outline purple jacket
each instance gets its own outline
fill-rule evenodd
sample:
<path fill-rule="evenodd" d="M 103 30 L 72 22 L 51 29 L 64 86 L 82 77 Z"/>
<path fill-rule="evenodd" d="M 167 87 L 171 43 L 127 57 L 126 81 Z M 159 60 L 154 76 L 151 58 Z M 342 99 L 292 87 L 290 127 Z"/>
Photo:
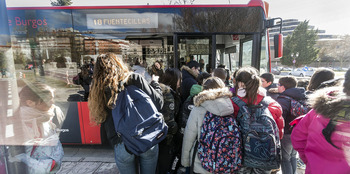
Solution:
<path fill-rule="evenodd" d="M 298 151 L 301 159 L 303 160 L 306 165 L 306 174 L 350 174 L 350 122 L 349 118 L 350 102 L 350 97 L 343 96 L 329 97 L 327 92 L 323 92 L 312 101 L 311 102 L 313 108 L 297 125 L 293 130 L 291 136 L 292 142 L 294 149 Z M 335 148 L 327 141 L 322 133 L 322 131 L 327 125 L 331 117 L 337 119 L 337 124 L 335 129 L 331 136 L 331 140 L 335 146 L 339 147 L 339 149 Z"/>

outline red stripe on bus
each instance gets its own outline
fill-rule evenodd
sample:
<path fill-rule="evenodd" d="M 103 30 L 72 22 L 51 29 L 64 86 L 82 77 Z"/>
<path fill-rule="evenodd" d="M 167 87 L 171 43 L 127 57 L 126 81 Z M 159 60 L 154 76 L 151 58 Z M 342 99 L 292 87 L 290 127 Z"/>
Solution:
<path fill-rule="evenodd" d="M 100 133 L 100 125 L 94 126 L 90 123 L 89 114 L 88 102 L 80 102 L 79 101 L 82 112 L 82 115 L 80 115 L 82 119 L 82 124 L 79 124 L 83 127 L 84 132 L 82 132 L 82 138 L 84 139 L 84 143 L 82 144 L 100 144 L 102 143 Z"/>
<path fill-rule="evenodd" d="M 80 128 L 81 142 L 82 140 L 81 144 L 85 144 L 85 138 L 84 134 L 85 130 L 84 132 L 83 116 L 83 109 L 81 105 L 82 102 L 77 102 L 78 111 L 79 115 L 79 120 Z"/>
<path fill-rule="evenodd" d="M 216 4 L 214 5 L 138 5 L 118 6 L 71 6 L 47 7 L 7 7 L 8 10 L 48 10 L 52 9 L 53 10 L 58 9 L 56 10 L 63 9 L 127 9 L 127 8 L 131 9 L 135 9 L 140 8 L 140 9 L 145 8 L 197 8 L 222 7 L 247 7 L 249 6 L 246 4 L 231 5 L 229 4 Z M 253 4 L 248 5 L 250 6 L 256 6 L 256 5 L 260 7 L 261 5 L 256 3 Z"/>

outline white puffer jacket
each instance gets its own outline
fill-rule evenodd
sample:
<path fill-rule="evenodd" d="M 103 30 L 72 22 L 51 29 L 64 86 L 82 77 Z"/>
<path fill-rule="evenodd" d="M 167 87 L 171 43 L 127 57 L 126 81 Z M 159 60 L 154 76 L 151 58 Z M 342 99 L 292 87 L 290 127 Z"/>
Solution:
<path fill-rule="evenodd" d="M 234 112 L 233 106 L 230 98 L 231 98 L 232 94 L 226 86 L 225 88 L 213 89 L 203 91 L 197 95 L 194 99 L 194 103 L 196 107 L 191 111 L 185 130 L 184 135 L 182 151 L 181 164 L 185 167 L 189 167 L 192 163 L 193 148 L 197 139 L 198 141 L 200 136 L 200 131 L 206 112 L 208 111 L 215 115 L 224 116 L 231 114 Z M 194 166 L 194 172 L 203 174 L 204 173 L 210 173 L 203 168 L 202 168 L 200 160 L 198 159 L 198 155 L 196 154 Z"/>

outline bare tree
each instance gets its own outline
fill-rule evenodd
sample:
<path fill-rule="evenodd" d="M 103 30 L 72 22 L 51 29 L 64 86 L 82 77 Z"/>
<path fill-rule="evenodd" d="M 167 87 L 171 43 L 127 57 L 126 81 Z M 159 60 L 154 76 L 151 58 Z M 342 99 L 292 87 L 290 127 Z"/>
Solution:
<path fill-rule="evenodd" d="M 169 2 L 169 4 L 178 5 L 185 4 L 183 5 L 188 4 L 193 4 L 195 0 L 168 0 Z"/>
<path fill-rule="evenodd" d="M 331 42 L 329 45 L 328 50 L 326 47 L 325 53 L 326 55 L 331 57 L 335 60 L 339 61 L 340 65 L 341 69 L 342 68 L 344 63 L 346 62 L 350 62 L 350 35 L 346 35 L 341 37 L 341 40 L 335 42 Z"/>
<path fill-rule="evenodd" d="M 70 1 L 72 0 L 61 0 L 53 1 L 49 0 L 51 1 L 51 5 L 54 6 L 70 6 L 73 2 Z"/>

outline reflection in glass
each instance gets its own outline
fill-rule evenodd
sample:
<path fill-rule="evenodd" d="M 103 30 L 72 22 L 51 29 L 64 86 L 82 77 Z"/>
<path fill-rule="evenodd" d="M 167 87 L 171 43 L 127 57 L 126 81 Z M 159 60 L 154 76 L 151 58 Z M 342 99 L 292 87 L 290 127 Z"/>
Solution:
<path fill-rule="evenodd" d="M 64 119 L 64 115 L 60 108 L 53 104 L 54 100 L 54 93 L 52 88 L 43 84 L 36 83 L 34 84 L 29 84 L 23 87 L 19 95 L 20 99 L 20 113 L 21 123 L 24 134 L 24 141 L 23 145 L 25 145 L 23 153 L 15 154 L 11 154 L 9 157 L 9 162 L 24 162 L 27 166 L 28 173 L 47 173 L 51 172 L 53 173 L 57 172 L 60 168 L 64 154 L 57 130 L 60 129 Z"/>

